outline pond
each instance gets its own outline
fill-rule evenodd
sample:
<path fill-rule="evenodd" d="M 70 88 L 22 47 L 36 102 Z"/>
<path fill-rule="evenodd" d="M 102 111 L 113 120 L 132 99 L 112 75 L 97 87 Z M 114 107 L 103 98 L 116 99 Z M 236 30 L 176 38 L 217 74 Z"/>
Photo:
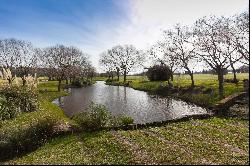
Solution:
<path fill-rule="evenodd" d="M 53 101 L 53 103 L 57 104 L 64 110 L 66 115 L 70 117 L 77 113 L 85 110 L 92 101 L 96 103 L 105 105 L 108 110 L 110 111 L 113 116 L 123 116 L 121 115 L 129 116 L 133 118 L 135 124 L 141 124 L 155 122 L 170 120 L 174 119 L 178 119 L 187 115 L 202 114 L 207 114 L 207 109 L 179 100 L 168 97 L 161 97 L 154 95 L 149 95 L 147 92 L 135 90 L 129 87 L 105 85 L 105 81 L 98 81 L 93 85 L 88 87 L 80 88 L 73 88 L 69 89 L 70 95 L 65 97 L 62 97 Z"/>

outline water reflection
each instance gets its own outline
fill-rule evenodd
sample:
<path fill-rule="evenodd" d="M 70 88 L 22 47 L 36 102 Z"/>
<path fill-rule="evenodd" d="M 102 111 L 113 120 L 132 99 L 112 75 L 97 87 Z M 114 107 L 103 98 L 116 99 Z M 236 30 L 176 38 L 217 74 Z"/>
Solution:
<path fill-rule="evenodd" d="M 133 117 L 135 123 L 148 123 L 152 122 L 168 120 L 173 119 L 180 118 L 186 115 L 201 114 L 207 113 L 208 112 L 204 109 L 195 105 L 189 104 L 185 102 L 171 98 L 162 98 L 158 96 L 150 96 L 145 92 L 132 89 L 132 88 L 120 86 L 111 86 L 105 85 L 103 81 L 99 81 L 92 86 L 78 89 L 71 88 L 70 92 L 70 96 L 62 97 L 53 102 L 57 104 L 62 107 L 66 114 L 71 117 L 74 114 L 85 110 L 86 108 L 92 101 L 99 104 L 104 104 L 113 116 L 119 116 L 124 115 Z"/>

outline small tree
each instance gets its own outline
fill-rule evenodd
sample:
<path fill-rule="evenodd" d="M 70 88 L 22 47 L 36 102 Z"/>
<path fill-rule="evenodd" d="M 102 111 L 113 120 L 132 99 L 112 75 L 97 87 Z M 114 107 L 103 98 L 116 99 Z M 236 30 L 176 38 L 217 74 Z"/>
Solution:
<path fill-rule="evenodd" d="M 168 82 L 170 85 L 169 80 L 171 78 L 172 74 L 173 74 L 168 66 L 164 65 L 155 65 L 152 67 L 148 68 L 148 70 L 146 74 L 149 80 L 152 81 L 168 81 Z"/>

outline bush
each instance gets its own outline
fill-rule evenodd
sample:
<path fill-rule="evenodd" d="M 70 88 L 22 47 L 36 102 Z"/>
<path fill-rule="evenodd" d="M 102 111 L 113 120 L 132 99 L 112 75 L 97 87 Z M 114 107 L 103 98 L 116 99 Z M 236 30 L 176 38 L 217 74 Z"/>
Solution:
<path fill-rule="evenodd" d="M 71 83 L 71 85 L 78 87 L 81 87 L 91 85 L 91 81 L 87 79 L 81 79 L 83 80 L 77 79 L 75 81 L 74 79 Z"/>
<path fill-rule="evenodd" d="M 88 79 L 83 79 L 82 82 L 83 87 L 84 86 L 91 85 L 91 81 Z"/>
<path fill-rule="evenodd" d="M 112 82 L 112 79 L 108 79 L 107 78 L 106 83 Z"/>
<path fill-rule="evenodd" d="M 172 73 L 169 67 L 164 65 L 154 65 L 154 66 L 149 68 L 146 74 L 149 80 L 152 81 L 167 81 L 171 78 L 172 74 Z"/>
<path fill-rule="evenodd" d="M 45 119 L 35 122 L 31 124 L 26 124 L 25 128 L 17 126 L 18 127 L 12 130 L 11 131 L 5 128 L 0 128 L 0 156 L 0 160 L 3 160 L 14 157 L 23 153 L 26 153 L 31 151 L 35 149 L 39 146 L 46 142 L 46 140 L 50 138 L 52 136 L 53 132 L 53 127 L 55 126 L 56 122 L 55 120 L 49 117 L 45 118 Z"/>
<path fill-rule="evenodd" d="M 224 82 L 231 83 L 238 83 L 240 81 L 238 79 L 234 80 L 235 79 L 224 79 Z"/>
<path fill-rule="evenodd" d="M 78 87 L 82 87 L 82 85 L 79 79 L 75 80 L 74 79 L 71 83 L 71 85 Z"/>
<path fill-rule="evenodd" d="M 1 96 L 0 99 L 0 120 L 4 120 L 13 118 L 17 116 L 20 112 L 19 108 L 15 106 L 15 103 L 14 105 L 15 102 L 8 102 L 5 97 L 6 96 Z"/>
<path fill-rule="evenodd" d="M 133 119 L 130 117 L 125 116 L 119 117 L 112 117 L 104 105 L 97 104 L 91 103 L 85 112 L 82 112 L 77 114 L 73 116 L 73 120 L 78 124 L 81 130 L 93 131 L 103 129 L 101 128 L 108 127 L 113 127 L 123 125 L 133 124 Z"/>
<path fill-rule="evenodd" d="M 121 126 L 122 125 L 126 125 L 124 126 L 131 124 L 133 124 L 134 121 L 133 118 L 127 116 L 123 116 L 119 118 Z"/>
<path fill-rule="evenodd" d="M 82 112 L 75 115 L 73 118 L 79 126 L 81 129 L 90 131 L 97 130 L 98 130 L 104 127 L 108 124 L 108 120 L 109 121 L 111 116 L 105 107 L 105 106 L 97 104 L 91 103 L 87 109 L 86 112 Z"/>
<path fill-rule="evenodd" d="M 10 86 L 12 87 L 7 86 L 9 87 L 4 87 L 0 92 L 1 97 L 0 102 L 0 120 L 3 120 L 13 118 L 15 117 L 22 112 L 29 112 L 36 111 L 38 108 L 38 95 L 37 90 L 26 87 L 20 87 Z"/>

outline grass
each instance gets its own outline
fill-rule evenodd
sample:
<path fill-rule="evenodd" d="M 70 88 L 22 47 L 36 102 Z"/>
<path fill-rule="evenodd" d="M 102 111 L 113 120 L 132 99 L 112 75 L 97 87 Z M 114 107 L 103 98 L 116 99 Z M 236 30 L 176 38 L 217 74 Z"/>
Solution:
<path fill-rule="evenodd" d="M 194 74 L 194 78 L 195 84 L 197 87 L 201 87 L 205 90 L 209 88 L 213 89 L 213 92 L 210 94 L 189 94 L 191 93 L 184 94 L 178 97 L 184 100 L 192 102 L 199 104 L 203 106 L 210 106 L 214 104 L 220 100 L 219 98 L 218 89 L 218 82 L 217 77 L 216 75 L 208 74 Z M 129 86 L 137 90 L 147 91 L 151 92 L 155 92 L 159 91 L 163 92 L 161 88 L 161 83 L 164 86 L 168 85 L 166 81 L 163 82 L 159 81 L 149 81 L 146 76 L 128 76 L 126 81 L 132 81 L 132 82 Z M 249 73 L 238 73 L 236 78 L 240 80 L 238 84 L 228 83 L 224 83 L 224 96 L 228 96 L 233 94 L 239 92 L 243 91 L 243 79 L 248 79 L 249 77 Z M 172 82 L 174 86 L 178 86 L 181 88 L 186 88 L 190 87 L 191 83 L 190 77 L 187 75 L 182 75 L 179 77 L 176 75 L 174 75 L 174 81 Z M 123 80 L 120 80 L 120 82 L 115 82 L 110 84 L 117 85 L 124 85 Z M 225 75 L 225 79 L 233 78 L 233 74 L 229 74 Z"/>
<path fill-rule="evenodd" d="M 106 81 L 107 79 L 107 77 L 93 77 L 93 81 Z"/>
<path fill-rule="evenodd" d="M 16 156 L 4 161 L 0 161 L 0 165 L 25 164 L 107 164 L 165 164 L 238 164 L 249 164 L 249 120 L 230 118 L 214 117 L 206 120 L 194 120 L 176 123 L 170 123 L 160 127 L 151 127 L 139 130 L 117 131 L 82 132 L 63 135 L 47 139 L 34 149 L 32 149 L 21 156 Z M 57 81 L 44 82 L 39 84 L 39 101 L 41 110 L 36 112 L 25 113 L 14 119 L 4 121 L 0 126 L 0 133 L 10 140 L 14 137 L 21 136 L 20 138 L 24 138 L 26 131 L 35 128 L 39 122 L 43 123 L 47 119 L 53 119 L 53 124 L 60 124 L 71 123 L 71 120 L 67 118 L 59 107 L 51 103 L 54 99 L 60 96 L 67 95 L 66 91 L 57 92 Z M 130 77 L 127 78 L 132 81 L 133 87 L 153 89 L 161 84 L 158 82 L 149 82 L 142 77 Z M 212 80 L 208 84 L 208 75 L 200 76 L 200 85 L 212 85 Z M 233 93 L 235 87 L 229 83 L 228 93 Z M 242 79 L 246 77 L 246 75 L 242 75 Z M 230 92 L 230 85 L 233 90 Z M 38 130 L 31 130 L 32 132 Z M 0 152 L 2 147 L 0 145 Z"/>
<path fill-rule="evenodd" d="M 218 118 L 213 118 L 205 120 L 192 120 L 187 122 L 173 123 L 160 127 L 147 128 L 142 130 L 120 131 L 105 131 L 90 133 L 81 133 L 57 137 L 47 143 L 35 151 L 22 157 L 13 159 L 0 164 L 143 164 L 204 164 L 249 164 L 249 122 L 245 120 Z"/>
<path fill-rule="evenodd" d="M 0 157 L 6 158 L 14 156 L 24 152 L 32 150 L 34 147 L 32 146 L 39 146 L 43 143 L 46 142 L 47 136 L 52 130 L 54 126 L 59 125 L 66 124 L 70 122 L 70 121 L 59 107 L 51 103 L 52 100 L 60 96 L 67 95 L 67 92 L 55 92 L 56 86 L 56 82 L 50 82 L 45 84 L 40 84 L 38 88 L 41 92 L 39 94 L 39 111 L 32 112 L 28 113 L 23 113 L 19 116 L 13 119 L 2 121 L 0 124 L 0 139 L 1 137 L 0 147 L 7 150 L 10 150 L 9 155 L 7 151 L 3 155 L 2 153 Z M 45 93 L 44 89 L 45 88 L 51 90 L 46 92 Z"/>

